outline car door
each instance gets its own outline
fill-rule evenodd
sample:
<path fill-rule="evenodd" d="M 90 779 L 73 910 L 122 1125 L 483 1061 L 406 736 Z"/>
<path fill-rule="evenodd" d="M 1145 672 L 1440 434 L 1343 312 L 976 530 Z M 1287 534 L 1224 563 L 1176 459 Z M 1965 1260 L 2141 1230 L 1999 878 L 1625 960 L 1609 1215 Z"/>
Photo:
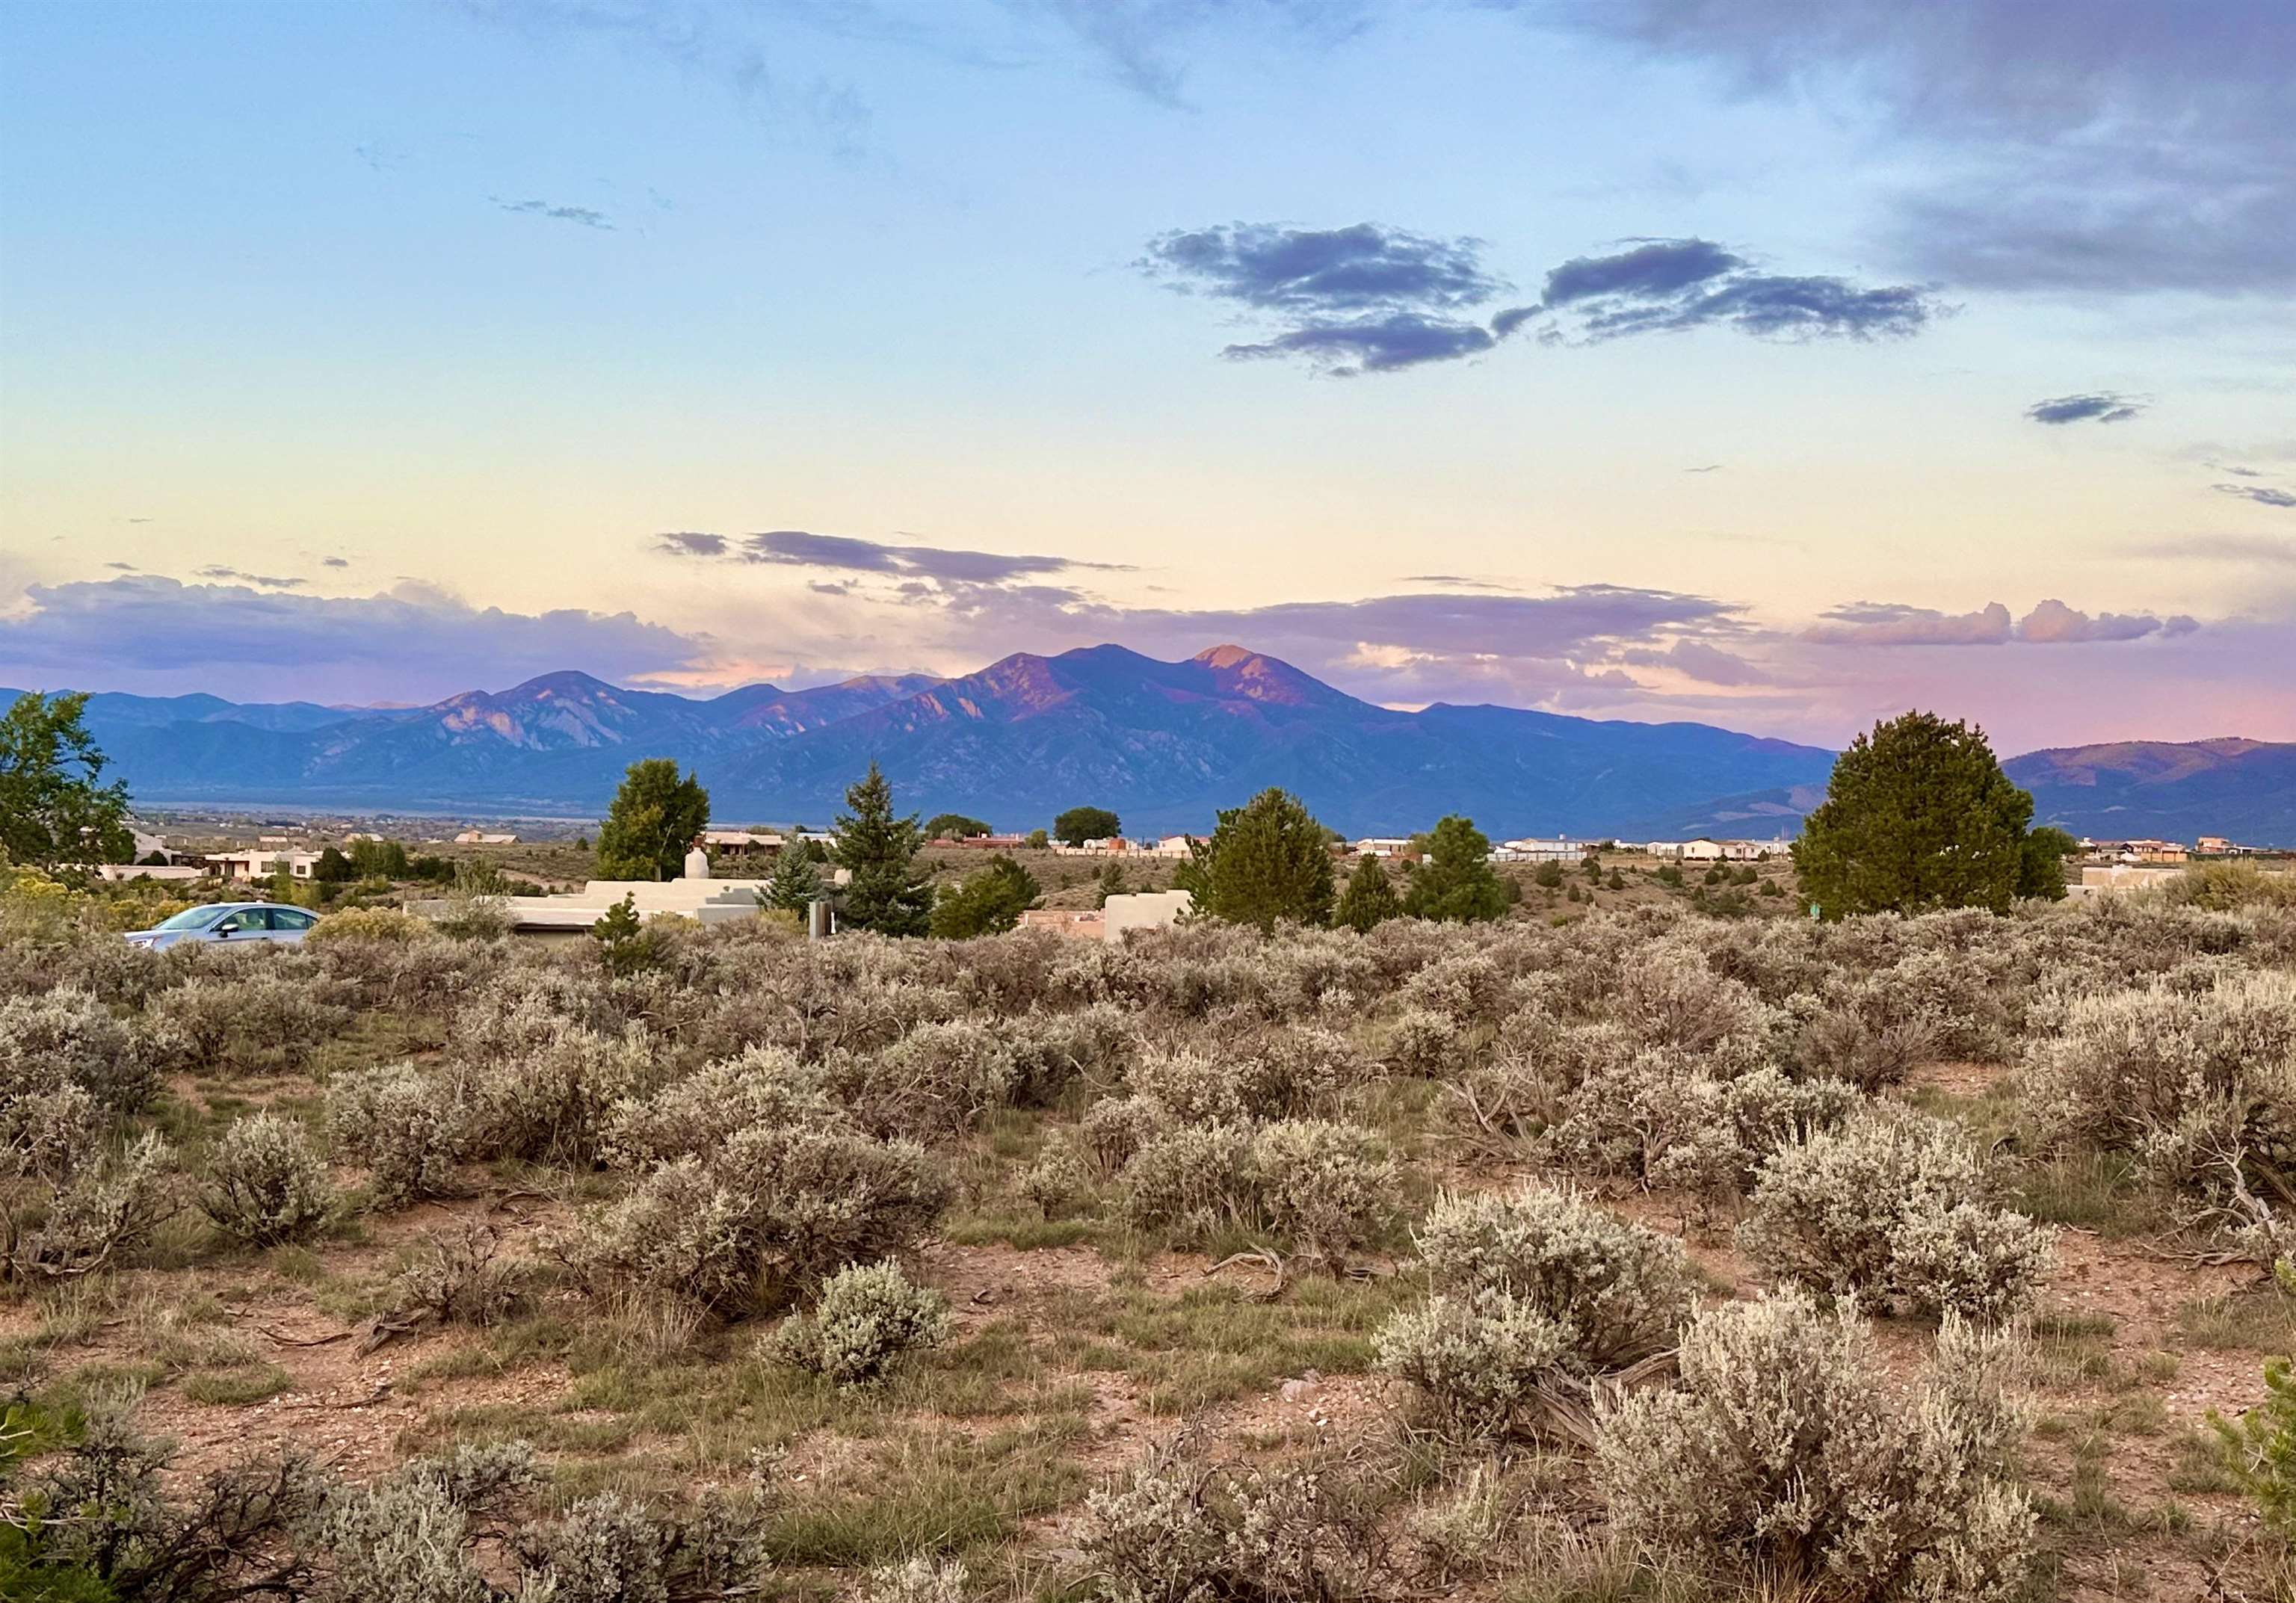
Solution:
<path fill-rule="evenodd" d="M 275 908 L 269 910 L 273 941 L 287 944 L 300 943 L 316 922 L 316 915 L 298 909 Z"/>
<path fill-rule="evenodd" d="M 227 944 L 267 940 L 270 935 L 269 920 L 262 908 L 243 908 L 223 918 L 213 928 L 210 938 Z"/>

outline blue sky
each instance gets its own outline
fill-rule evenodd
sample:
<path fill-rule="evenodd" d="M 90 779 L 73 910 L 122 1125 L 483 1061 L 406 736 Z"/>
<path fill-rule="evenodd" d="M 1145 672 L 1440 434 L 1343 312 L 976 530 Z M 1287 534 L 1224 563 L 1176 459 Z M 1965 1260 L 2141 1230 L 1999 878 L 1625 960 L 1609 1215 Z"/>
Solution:
<path fill-rule="evenodd" d="M 1918 8 L 1867 0 L 1425 0 L 1310 5 L 1270 0 L 477 1 L 461 5 L 11 5 L 0 36 L 0 683 L 404 702 L 572 666 L 625 681 L 698 687 L 891 668 L 962 672 L 1005 653 L 1114 640 L 1169 657 L 1233 637 L 1380 701 L 1493 700 L 1605 716 L 1695 719 L 1828 742 L 1911 704 L 1979 718 L 2013 748 L 2104 738 L 2296 737 L 2296 10 L 2273 0 L 1975 0 Z"/>

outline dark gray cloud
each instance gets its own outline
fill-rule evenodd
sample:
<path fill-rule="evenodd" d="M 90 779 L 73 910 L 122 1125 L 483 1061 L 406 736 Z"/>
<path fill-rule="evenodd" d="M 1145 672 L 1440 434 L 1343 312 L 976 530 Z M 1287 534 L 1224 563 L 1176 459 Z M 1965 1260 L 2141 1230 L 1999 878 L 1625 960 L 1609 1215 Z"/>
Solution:
<path fill-rule="evenodd" d="M 1472 238 L 1438 239 L 1367 222 L 1335 230 L 1308 230 L 1242 223 L 1167 233 L 1152 241 L 1138 266 L 1185 291 L 1213 295 L 1257 308 L 1313 314 L 1358 313 L 1395 309 L 1428 311 L 1480 305 L 1507 287 L 1480 263 L 1481 241 Z"/>
<path fill-rule="evenodd" d="M 348 559 L 338 556 L 328 556 L 322 559 L 323 565 L 332 568 L 348 568 L 351 564 Z"/>
<path fill-rule="evenodd" d="M 105 568 L 114 570 L 131 573 L 140 571 L 135 565 L 123 561 L 113 560 L 104 563 Z"/>
<path fill-rule="evenodd" d="M 1950 155 L 1898 198 L 1895 244 L 1915 270 L 1960 283 L 2018 289 L 2192 290 L 2232 294 L 2296 286 L 2296 119 L 2289 115 L 2290 73 L 2296 58 L 2296 8 L 2281 0 L 1956 0 L 1948 5 L 1911 5 L 1894 0 L 1482 0 L 1540 22 L 1562 20 L 1656 54 L 1711 63 L 1743 93 L 1822 98 L 1837 90 L 1892 119 L 1905 138 Z"/>
<path fill-rule="evenodd" d="M 728 560 L 748 564 L 812 568 L 898 577 L 914 582 L 931 581 L 948 585 L 1003 585 L 1017 578 L 1071 569 L 1131 571 L 1126 565 L 1085 561 L 1059 556 L 1001 553 L 889 543 L 800 530 L 774 530 L 732 536 L 697 531 L 671 531 L 655 536 L 654 551 L 672 556 Z"/>
<path fill-rule="evenodd" d="M 2219 483 L 2212 487 L 2218 492 L 2243 498 L 2262 505 L 2281 509 L 2296 508 L 2296 493 L 2271 487 L 2252 485 Z"/>
<path fill-rule="evenodd" d="M 1442 239 L 1368 222 L 1335 229 L 1316 230 L 1240 223 L 1167 233 L 1152 241 L 1136 267 L 1183 293 L 1200 294 L 1286 320 L 1290 325 L 1263 340 L 1232 343 L 1222 354 L 1238 359 L 1296 356 L 1319 370 L 1341 374 L 1390 371 L 1477 354 L 1496 343 L 1490 331 L 1458 315 L 1501 294 L 1509 286 L 1481 262 L 1482 241 L 1468 237 Z"/>
<path fill-rule="evenodd" d="M 1608 256 L 1571 258 L 1546 274 L 1543 301 L 1549 309 L 1586 299 L 1615 296 L 1661 299 L 1749 266 L 1745 260 L 1711 241 L 1693 238 L 1649 240 L 1636 243 L 1633 249 Z"/>
<path fill-rule="evenodd" d="M 257 575 L 221 565 L 207 565 L 195 570 L 197 577 L 214 582 L 243 584 L 266 589 L 292 589 L 305 586 L 308 581 L 301 577 Z"/>
<path fill-rule="evenodd" d="M 1954 646 L 2021 643 L 2040 645 L 2133 641 L 2153 635 L 2186 634 L 2198 626 L 2193 618 L 2179 614 L 2165 618 L 2152 615 L 2087 614 L 2054 599 L 2041 601 L 2023 618 L 2013 618 L 2006 607 L 1995 601 L 1969 613 L 1956 614 L 1894 603 L 1856 602 L 1830 609 L 1798 637 L 1807 642 L 1824 645 L 1876 646 Z"/>
<path fill-rule="evenodd" d="M 611 231 L 615 225 L 605 214 L 591 208 L 566 205 L 555 205 L 541 200 L 529 200 L 514 202 L 490 196 L 491 202 L 503 211 L 536 216 L 575 224 L 588 228 Z"/>
<path fill-rule="evenodd" d="M 1867 287 L 1834 275 L 1780 275 L 1753 270 L 1746 258 L 1710 241 L 1691 238 L 1630 241 L 1630 249 L 1607 255 L 1573 258 L 1548 273 L 1544 298 L 1537 305 L 1505 308 L 1492 319 L 1493 331 L 1502 338 L 1536 320 L 1548 319 L 1543 338 L 1594 341 L 1642 333 L 1679 331 L 1709 325 L 1729 327 L 1759 337 L 1784 339 L 1903 337 L 1917 332 L 1943 309 L 1924 288 L 1909 285 Z"/>
<path fill-rule="evenodd" d="M 2028 407 L 2023 415 L 2030 421 L 2047 425 L 2063 425 L 2086 421 L 2109 423 L 2134 419 L 2148 406 L 2146 400 L 2113 392 L 2095 392 L 2065 396 L 2039 401 Z"/>
<path fill-rule="evenodd" d="M 188 585 L 153 575 L 25 588 L 26 609 L 0 618 L 0 683 L 83 684 L 97 671 L 109 688 L 200 689 L 225 695 L 277 699 L 285 683 L 299 695 L 348 702 L 428 699 L 480 685 L 503 685 L 550 670 L 578 667 L 619 683 L 685 669 L 706 655 L 706 641 L 620 614 L 562 610 L 531 616 L 478 608 L 435 586 L 410 582 L 367 597 L 329 597 L 266 591 L 238 584 Z"/>
<path fill-rule="evenodd" d="M 1223 349 L 1224 357 L 1242 360 L 1300 356 L 1336 376 L 1392 371 L 1431 362 L 1451 360 L 1488 350 L 1497 343 L 1493 334 L 1480 325 L 1398 312 L 1380 319 L 1341 323 L 1316 323 L 1292 330 L 1263 342 L 1231 344 Z"/>
<path fill-rule="evenodd" d="M 1685 468 L 1681 470 L 1686 474 L 1705 474 L 1723 470 L 1724 464 L 1711 463 Z"/>

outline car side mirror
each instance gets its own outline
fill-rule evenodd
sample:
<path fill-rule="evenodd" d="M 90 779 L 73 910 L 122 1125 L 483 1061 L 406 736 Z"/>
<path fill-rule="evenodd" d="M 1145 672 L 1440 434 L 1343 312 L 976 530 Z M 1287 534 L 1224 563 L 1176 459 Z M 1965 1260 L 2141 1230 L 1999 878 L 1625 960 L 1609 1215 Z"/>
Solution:
<path fill-rule="evenodd" d="M 234 927 L 227 925 L 217 928 L 216 933 L 218 938 L 227 937 L 234 933 Z"/>

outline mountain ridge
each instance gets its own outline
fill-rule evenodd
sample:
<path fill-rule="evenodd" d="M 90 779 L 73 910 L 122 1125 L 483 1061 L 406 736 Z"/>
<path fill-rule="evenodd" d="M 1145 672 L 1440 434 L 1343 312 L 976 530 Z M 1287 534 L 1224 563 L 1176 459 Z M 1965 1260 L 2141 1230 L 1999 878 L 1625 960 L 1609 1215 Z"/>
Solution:
<path fill-rule="evenodd" d="M 159 805 L 220 798 L 351 808 L 428 806 L 571 814 L 603 809 L 629 761 L 665 756 L 701 773 L 718 817 L 825 818 L 871 761 L 882 764 L 905 809 L 964 812 L 1024 828 L 1079 802 L 1113 806 L 1135 831 L 1196 828 L 1271 783 L 1294 790 L 1325 821 L 1350 833 L 1402 833 L 1452 811 L 1471 814 L 1494 837 L 1541 832 L 1653 838 L 1790 833 L 1822 797 L 1833 752 L 1701 724 L 1596 720 L 1489 704 L 1433 703 L 1413 713 L 1364 701 L 1278 658 L 1226 642 L 1172 663 L 1110 643 L 1054 654 L 1014 652 L 963 676 L 866 675 L 796 691 L 763 683 L 703 698 L 616 686 L 577 669 L 553 671 L 499 691 L 470 690 L 417 708 L 331 708 L 304 702 L 234 704 L 213 696 L 91 696 L 89 726 L 139 798 Z M 2227 835 L 2253 843 L 2296 840 L 2296 747 L 2229 736 L 2195 742 L 2123 741 L 2041 749 L 2008 759 L 2004 769 L 2037 796 L 2036 819 L 2093 835 Z"/>

